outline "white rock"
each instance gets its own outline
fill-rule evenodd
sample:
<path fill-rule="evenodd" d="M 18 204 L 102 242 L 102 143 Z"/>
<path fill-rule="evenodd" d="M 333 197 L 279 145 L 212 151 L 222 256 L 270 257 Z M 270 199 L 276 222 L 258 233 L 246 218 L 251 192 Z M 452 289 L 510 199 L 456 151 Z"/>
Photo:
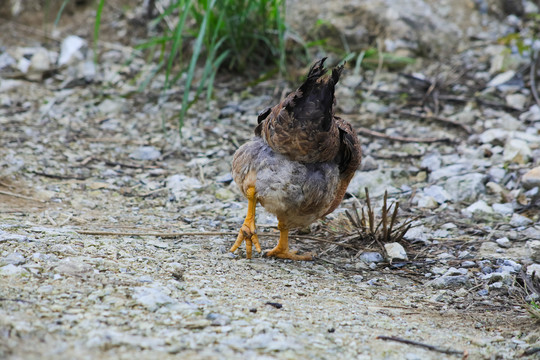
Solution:
<path fill-rule="evenodd" d="M 527 122 L 528 121 L 533 122 L 540 121 L 540 107 L 536 104 L 535 104 L 529 108 L 529 110 L 523 113 L 519 116 L 519 120 L 523 122 Z"/>
<path fill-rule="evenodd" d="M 163 289 L 156 287 L 138 287 L 134 289 L 133 299 L 136 301 L 146 307 L 151 311 L 155 311 L 160 307 L 167 304 L 171 304 L 175 302 L 175 300 L 169 296 L 165 294 Z"/>
<path fill-rule="evenodd" d="M 8 265 L 1 267 L 0 268 L 0 275 L 7 276 L 25 276 L 29 274 L 25 269 L 19 266 L 16 266 L 12 264 L 8 264 Z"/>
<path fill-rule="evenodd" d="M 534 277 L 533 279 L 537 279 L 535 280 L 540 281 L 540 264 L 532 264 L 528 266 L 527 267 L 527 275 L 531 276 L 531 277 L 535 276 Z"/>
<path fill-rule="evenodd" d="M 49 53 L 47 49 L 43 48 L 38 48 L 31 58 L 29 66 L 27 70 L 27 79 L 38 81 L 42 80 L 43 73 L 51 69 L 51 61 Z"/>
<path fill-rule="evenodd" d="M 82 60 L 85 58 L 79 50 L 86 45 L 86 41 L 79 37 L 74 35 L 70 35 L 63 40 L 61 46 L 60 55 L 58 59 L 58 65 L 62 66 L 77 60 Z"/>
<path fill-rule="evenodd" d="M 500 247 L 505 248 L 509 248 L 511 247 L 511 243 L 509 239 L 507 237 L 503 237 L 496 240 L 495 241 Z"/>
<path fill-rule="evenodd" d="M 158 149 L 153 146 L 141 146 L 129 154 L 129 157 L 133 159 L 140 160 L 156 160 L 160 158 L 161 157 L 161 153 Z"/>
<path fill-rule="evenodd" d="M 396 242 L 392 243 L 389 243 L 384 245 L 386 252 L 388 256 L 388 260 L 398 259 L 399 260 L 408 260 L 407 254 L 403 246 Z"/>
<path fill-rule="evenodd" d="M 492 207 L 488 205 L 485 201 L 481 200 L 479 200 L 467 207 L 464 211 L 464 213 L 470 214 L 474 214 L 475 212 L 492 213 L 493 213 L 493 211 Z"/>
<path fill-rule="evenodd" d="M 441 204 L 452 199 L 449 193 L 442 187 L 437 185 L 432 186 L 427 187 L 423 190 L 424 194 L 433 198 L 434 198 L 437 203 Z"/>
<path fill-rule="evenodd" d="M 88 276 L 93 274 L 94 270 L 92 266 L 83 262 L 82 259 L 74 258 L 66 258 L 61 260 L 55 268 L 55 272 L 62 275 L 72 276 L 79 277 L 83 277 Z"/>
<path fill-rule="evenodd" d="M 441 166 L 442 161 L 439 153 L 433 153 L 426 155 L 422 160 L 421 164 L 421 168 L 426 169 L 427 169 L 431 172 L 438 170 Z"/>
<path fill-rule="evenodd" d="M 186 195 L 188 191 L 194 191 L 202 188 L 202 185 L 198 179 L 185 176 L 185 175 L 176 174 L 171 176 L 167 180 L 167 187 L 174 196 L 179 199 Z"/>
<path fill-rule="evenodd" d="M 503 155 L 503 161 L 516 163 L 523 164 L 527 163 L 530 159 L 532 154 L 531 150 L 528 145 L 524 140 L 514 138 L 507 141 L 505 145 Z"/>
<path fill-rule="evenodd" d="M 435 198 L 431 197 L 432 196 L 419 195 L 419 196 L 414 198 L 417 200 L 417 206 L 420 208 L 434 209 L 439 207 L 439 203 L 437 202 Z"/>
<path fill-rule="evenodd" d="M 504 144 L 509 135 L 509 131 L 499 128 L 493 128 L 485 131 L 481 134 L 479 135 L 479 139 L 481 143 L 488 144 L 497 144 L 501 145 Z"/>
<path fill-rule="evenodd" d="M 496 87 L 501 85 L 511 80 L 516 74 L 515 70 L 510 70 L 503 73 L 497 75 L 486 85 L 489 87 Z"/>
<path fill-rule="evenodd" d="M 447 179 L 444 188 L 450 195 L 453 201 L 475 201 L 479 194 L 486 192 L 484 184 L 486 176 L 480 173 L 471 173 L 458 176 L 453 176 Z"/>
<path fill-rule="evenodd" d="M 13 252 L 8 255 L 2 259 L 0 259 L 0 264 L 5 265 L 9 264 L 16 265 L 20 265 L 25 263 L 26 261 L 25 257 L 20 253 L 18 252 Z"/>
<path fill-rule="evenodd" d="M 527 242 L 527 246 L 531 257 L 535 262 L 540 262 L 540 240 L 532 240 Z"/>
<path fill-rule="evenodd" d="M 513 208 L 512 203 L 506 203 L 502 204 L 500 203 L 496 203 L 492 205 L 493 210 L 497 213 L 504 215 L 512 215 L 514 212 Z"/>
<path fill-rule="evenodd" d="M 510 94 L 505 97 L 506 103 L 510 106 L 514 108 L 522 110 L 522 108 L 523 110 L 526 102 L 527 102 L 527 98 L 525 95 L 518 93 L 514 94 Z"/>
<path fill-rule="evenodd" d="M 418 226 L 414 226 L 415 225 L 417 224 L 413 223 L 411 228 L 407 232 L 404 236 L 404 238 L 411 241 L 415 241 L 428 242 L 429 235 L 431 232 L 431 230 L 422 225 Z"/>
<path fill-rule="evenodd" d="M 527 217 L 524 216 L 516 213 L 514 213 L 510 221 L 510 225 L 517 227 L 529 225 L 533 223 L 533 221 Z"/>

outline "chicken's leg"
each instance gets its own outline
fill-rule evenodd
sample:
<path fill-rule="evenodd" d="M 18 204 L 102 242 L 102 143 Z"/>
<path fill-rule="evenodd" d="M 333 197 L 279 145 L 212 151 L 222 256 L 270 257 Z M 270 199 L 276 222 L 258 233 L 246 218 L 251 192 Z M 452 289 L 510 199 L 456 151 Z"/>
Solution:
<path fill-rule="evenodd" d="M 246 192 L 246 196 L 248 200 L 248 211 L 244 222 L 239 232 L 237 239 L 233 245 L 230 250 L 232 252 L 236 251 L 245 239 L 246 245 L 246 257 L 251 260 L 252 250 L 252 244 L 254 244 L 257 251 L 261 253 L 261 249 L 257 234 L 256 235 L 255 216 L 256 204 L 257 204 L 255 187 L 249 186 Z"/>
<path fill-rule="evenodd" d="M 275 248 L 265 253 L 265 256 L 271 257 L 270 256 L 284 259 L 299 260 L 305 260 L 303 261 L 313 260 L 312 254 L 297 255 L 295 251 L 290 251 L 288 244 L 288 229 L 284 226 L 283 226 L 282 222 L 278 220 L 278 228 L 280 231 L 280 237 L 278 243 Z"/>

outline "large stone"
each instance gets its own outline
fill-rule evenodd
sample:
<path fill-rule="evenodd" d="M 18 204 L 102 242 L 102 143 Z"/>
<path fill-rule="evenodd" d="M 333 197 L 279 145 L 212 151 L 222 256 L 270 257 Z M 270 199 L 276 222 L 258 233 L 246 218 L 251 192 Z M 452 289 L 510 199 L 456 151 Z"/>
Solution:
<path fill-rule="evenodd" d="M 527 242 L 527 246 L 529 251 L 530 256 L 534 262 L 540 262 L 540 240 L 532 240 Z"/>
<path fill-rule="evenodd" d="M 529 189 L 540 186 L 540 166 L 539 166 L 532 169 L 525 173 L 522 177 L 521 182 L 524 188 Z"/>
<path fill-rule="evenodd" d="M 384 245 L 387 255 L 389 260 L 395 260 L 393 259 L 402 260 L 408 260 L 407 254 L 403 246 L 398 243 L 394 242 L 395 243 L 389 243 Z"/>
<path fill-rule="evenodd" d="M 503 160 L 509 162 L 520 164 L 526 164 L 530 159 L 532 154 L 531 150 L 526 141 L 519 139 L 514 138 L 507 140 L 505 145 L 503 155 Z"/>
<path fill-rule="evenodd" d="M 455 176 L 448 178 L 444 187 L 447 192 L 452 196 L 453 201 L 460 201 L 471 202 L 477 199 L 478 195 L 485 192 L 485 188 L 484 184 L 487 177 L 483 174 L 477 173 L 464 174 L 466 175 Z"/>

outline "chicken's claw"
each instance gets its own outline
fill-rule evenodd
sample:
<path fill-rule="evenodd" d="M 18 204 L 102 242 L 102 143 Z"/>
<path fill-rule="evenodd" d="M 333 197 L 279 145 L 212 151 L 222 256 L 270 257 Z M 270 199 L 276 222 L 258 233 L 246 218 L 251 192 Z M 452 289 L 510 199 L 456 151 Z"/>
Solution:
<path fill-rule="evenodd" d="M 246 216 L 245 220 L 238 234 L 237 239 L 233 245 L 230 250 L 232 252 L 236 251 L 240 246 L 245 239 L 246 245 L 246 257 L 251 260 L 252 252 L 252 247 L 254 243 L 256 249 L 260 254 L 261 248 L 256 231 L 255 220 L 256 198 L 256 194 L 255 187 L 251 186 L 246 190 L 246 196 L 248 200 L 248 212 Z"/>
<path fill-rule="evenodd" d="M 313 256 L 311 253 L 307 253 L 303 255 L 299 255 L 294 251 L 278 249 L 277 245 L 274 249 L 267 251 L 264 255 L 264 256 L 269 257 L 274 257 L 283 259 L 287 259 L 299 261 L 311 261 L 313 260 Z"/>
<path fill-rule="evenodd" d="M 236 251 L 240 246 L 245 239 L 246 245 L 246 257 L 251 260 L 252 252 L 252 245 L 255 245 L 255 249 L 260 253 L 261 252 L 261 248 L 255 228 L 255 223 L 249 224 L 245 222 L 242 226 L 239 232 L 237 239 L 233 245 L 230 250 L 232 252 Z"/>

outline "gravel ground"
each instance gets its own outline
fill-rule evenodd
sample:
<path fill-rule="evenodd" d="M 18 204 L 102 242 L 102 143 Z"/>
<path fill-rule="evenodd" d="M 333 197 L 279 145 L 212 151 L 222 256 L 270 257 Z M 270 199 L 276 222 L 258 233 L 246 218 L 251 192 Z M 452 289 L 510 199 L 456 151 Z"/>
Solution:
<path fill-rule="evenodd" d="M 172 88 L 166 100 L 160 99 L 161 75 L 143 93 L 135 90 L 151 69 L 140 57 L 124 65 L 131 52 L 119 43 L 105 42 L 97 68 L 85 43 L 72 36 L 77 17 L 55 45 L 43 45 L 33 36 L 15 38 L 21 26 L 7 22 L 0 27 L 6 47 L 0 51 L 0 358 L 17 359 L 120 358 L 267 359 L 333 359 L 337 357 L 368 359 L 511 359 L 540 346 L 539 320 L 527 311 L 539 296 L 523 282 L 540 283 L 540 231 L 538 206 L 540 178 L 540 111 L 519 72 L 527 56 L 513 54 L 512 67 L 494 70 L 490 54 L 505 50 L 493 44 L 479 46 L 448 59 L 448 63 L 468 64 L 469 74 L 451 83 L 454 66 L 422 63 L 404 70 L 408 77 L 384 70 L 356 74 L 349 68 L 337 89 L 339 112 L 359 129 L 365 158 L 340 209 L 309 230 L 309 238 L 296 238 L 292 247 L 318 254 L 314 262 L 285 261 L 228 253 L 248 206 L 231 180 L 230 163 L 234 150 L 251 136 L 259 110 L 276 102 L 290 87 L 284 81 L 270 80 L 248 88 L 236 77 L 222 74 L 213 102 L 192 107 L 180 138 L 176 124 L 183 88 Z M 365 204 L 363 187 L 368 187 L 378 215 L 383 192 L 388 189 L 390 201 L 400 201 L 399 222 L 417 217 L 393 259 L 384 259 L 384 249 L 360 237 L 343 212 Z M 274 246 L 277 220 L 260 208 L 257 215 L 263 249 Z M 390 336 L 427 344 L 429 348 L 382 339 L 377 336 Z M 438 118 L 417 116 L 428 107 L 439 108 Z M 445 84 L 425 95 L 434 74 Z M 67 41 L 76 49 L 70 54 L 60 48 Z M 195 232 L 209 234 L 173 236 L 166 234 Z M 21 71 L 22 58 L 30 61 L 27 71 Z M 425 106 L 411 104 L 427 95 Z M 390 136 L 415 137 L 391 141 Z M 409 94 L 405 106 L 400 93 Z"/>

